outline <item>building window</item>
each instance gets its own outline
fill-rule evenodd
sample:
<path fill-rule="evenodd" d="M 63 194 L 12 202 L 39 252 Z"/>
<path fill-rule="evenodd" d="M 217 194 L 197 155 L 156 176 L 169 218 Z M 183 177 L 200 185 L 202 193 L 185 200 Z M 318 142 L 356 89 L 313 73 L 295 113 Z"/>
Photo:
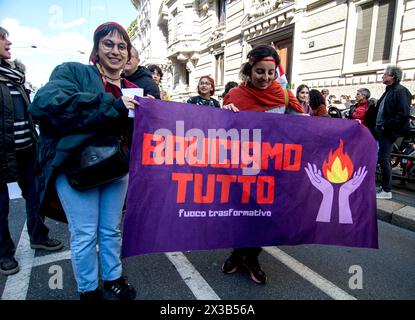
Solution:
<path fill-rule="evenodd" d="M 357 16 L 357 23 L 353 64 L 360 64 L 365 63 L 369 64 L 376 62 L 388 63 L 390 61 L 391 53 L 392 41 L 396 4 L 396 0 L 381 0 L 356 6 Z"/>
<path fill-rule="evenodd" d="M 190 78 L 190 73 L 188 69 L 187 70 L 186 65 L 184 65 L 184 84 L 185 86 L 189 86 Z"/>
<path fill-rule="evenodd" d="M 178 14 L 176 9 L 172 14 L 171 28 L 172 32 L 172 39 L 175 40 L 177 39 L 178 35 Z"/>
<path fill-rule="evenodd" d="M 185 6 L 185 12 L 184 27 L 184 31 L 186 36 L 192 36 L 194 31 L 193 24 L 193 5 L 189 5 Z"/>
<path fill-rule="evenodd" d="M 216 13 L 217 11 L 218 25 L 220 25 L 221 26 L 226 24 L 226 0 L 217 0 L 217 8 Z"/>
<path fill-rule="evenodd" d="M 384 69 L 388 64 L 397 64 L 398 54 L 398 49 L 401 41 L 400 28 L 402 22 L 405 9 L 405 0 L 355 0 L 346 2 L 349 8 L 347 20 L 346 41 L 344 49 L 343 66 L 342 72 L 344 75 L 357 73 L 378 71 Z"/>
<path fill-rule="evenodd" d="M 179 64 L 175 65 L 174 72 L 174 79 L 173 83 L 174 85 L 174 89 L 178 89 L 181 90 L 186 89 L 189 84 L 190 74 L 186 67 L 186 64 L 182 63 L 177 63 Z"/>
<path fill-rule="evenodd" d="M 224 53 L 220 54 L 215 56 L 215 82 L 217 86 L 222 86 L 224 82 Z"/>

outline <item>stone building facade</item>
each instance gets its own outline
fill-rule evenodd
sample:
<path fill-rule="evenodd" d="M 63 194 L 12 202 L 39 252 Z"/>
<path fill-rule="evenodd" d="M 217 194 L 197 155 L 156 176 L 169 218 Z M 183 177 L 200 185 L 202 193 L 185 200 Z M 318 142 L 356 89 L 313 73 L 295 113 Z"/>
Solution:
<path fill-rule="evenodd" d="M 169 85 L 172 81 L 171 63 L 167 58 L 167 35 L 163 34 L 163 30 L 158 25 L 158 21 L 163 18 L 162 4 L 163 0 L 130 0 L 137 10 L 137 28 L 135 33 L 131 38 L 132 43 L 139 53 L 140 64 L 146 66 L 153 64 L 160 66 L 164 73 L 162 81 L 163 87 L 169 90 L 170 86 Z"/>
<path fill-rule="evenodd" d="M 385 66 L 398 64 L 404 71 L 403 84 L 415 94 L 415 0 L 272 0 L 165 0 L 151 2 L 151 6 L 158 6 L 156 16 L 145 14 L 144 21 L 148 21 L 152 29 L 159 29 L 160 33 L 149 38 L 148 46 L 156 48 L 166 48 L 165 55 L 160 51 L 160 62 L 165 65 L 173 98 L 180 101 L 195 93 L 198 79 L 203 75 L 212 75 L 217 85 L 216 95 L 220 95 L 227 81 L 238 81 L 239 68 L 246 59 L 247 52 L 253 47 L 259 44 L 272 44 L 278 49 L 284 69 L 293 89 L 303 83 L 320 90 L 325 88 L 337 96 L 341 94 L 354 95 L 357 88 L 366 87 L 372 91 L 372 95 L 378 98 L 384 90 L 381 79 Z M 154 48 L 150 53 L 149 61 L 155 57 L 157 52 Z M 150 3 L 150 1 L 133 1 L 133 3 Z"/>

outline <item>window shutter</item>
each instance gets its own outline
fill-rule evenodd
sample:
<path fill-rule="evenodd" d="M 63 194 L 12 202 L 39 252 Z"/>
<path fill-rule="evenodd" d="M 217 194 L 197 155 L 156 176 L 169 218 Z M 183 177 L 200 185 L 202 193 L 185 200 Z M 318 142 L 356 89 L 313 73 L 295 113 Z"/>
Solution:
<path fill-rule="evenodd" d="M 375 43 L 373 61 L 381 61 L 388 62 L 390 59 L 391 44 L 392 40 L 393 27 L 395 12 L 396 0 L 389 1 L 383 0 L 379 2 L 379 11 L 377 23 Z"/>
<path fill-rule="evenodd" d="M 356 31 L 355 49 L 354 56 L 354 64 L 364 63 L 368 63 L 368 56 L 370 40 L 371 25 L 372 21 L 373 9 L 373 3 L 371 4 L 357 7 L 358 19 L 358 23 Z"/>
<path fill-rule="evenodd" d="M 218 25 L 225 25 L 226 19 L 226 0 L 217 0 L 217 5 L 216 9 L 217 11 Z"/>
<path fill-rule="evenodd" d="M 224 79 L 224 55 L 223 53 L 221 54 L 216 56 L 216 77 L 215 81 L 217 86 L 223 85 Z"/>

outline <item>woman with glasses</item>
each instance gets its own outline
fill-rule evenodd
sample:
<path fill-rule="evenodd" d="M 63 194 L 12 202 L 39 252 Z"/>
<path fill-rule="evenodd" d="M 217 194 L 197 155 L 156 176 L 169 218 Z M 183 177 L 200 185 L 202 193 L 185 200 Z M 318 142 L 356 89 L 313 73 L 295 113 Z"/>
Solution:
<path fill-rule="evenodd" d="M 220 108 L 220 104 L 219 101 L 213 98 L 212 97 L 215 91 L 215 84 L 213 79 L 209 76 L 202 76 L 199 80 L 198 86 L 197 88 L 199 96 L 190 97 L 187 101 L 187 103 L 199 105 L 208 106 L 219 108 Z"/>
<path fill-rule="evenodd" d="M 39 124 L 40 134 L 38 145 L 38 162 L 40 169 L 38 183 L 41 200 L 41 211 L 47 212 L 53 208 L 62 208 L 68 221 L 73 269 L 81 300 L 99 300 L 104 298 L 103 292 L 98 288 L 99 282 L 98 272 L 100 271 L 104 289 L 122 300 L 134 299 L 136 295 L 134 288 L 122 276 L 122 266 L 120 258 L 121 246 L 121 232 L 119 227 L 122 209 L 127 189 L 128 174 L 116 180 L 86 191 L 78 191 L 70 186 L 64 172 L 71 164 L 70 150 L 84 145 L 86 136 L 115 136 L 120 139 L 128 120 L 128 109 L 133 109 L 139 103 L 122 95 L 121 89 L 137 87 L 121 77 L 121 72 L 130 57 L 131 43 L 127 33 L 122 26 L 114 22 L 101 24 L 94 32 L 94 44 L 90 57 L 91 66 L 73 62 L 65 63 L 55 68 L 48 83 L 38 91 L 28 111 Z M 100 250 L 97 254 L 97 243 Z"/>

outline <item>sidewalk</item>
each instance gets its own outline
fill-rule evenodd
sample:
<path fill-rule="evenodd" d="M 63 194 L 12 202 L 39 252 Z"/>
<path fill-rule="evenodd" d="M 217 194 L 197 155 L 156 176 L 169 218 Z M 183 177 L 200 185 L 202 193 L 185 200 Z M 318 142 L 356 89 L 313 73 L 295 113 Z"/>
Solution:
<path fill-rule="evenodd" d="M 397 200 L 389 200 L 377 199 L 377 215 L 379 219 L 384 221 L 415 232 L 415 207 L 410 206 L 396 201 Z"/>

